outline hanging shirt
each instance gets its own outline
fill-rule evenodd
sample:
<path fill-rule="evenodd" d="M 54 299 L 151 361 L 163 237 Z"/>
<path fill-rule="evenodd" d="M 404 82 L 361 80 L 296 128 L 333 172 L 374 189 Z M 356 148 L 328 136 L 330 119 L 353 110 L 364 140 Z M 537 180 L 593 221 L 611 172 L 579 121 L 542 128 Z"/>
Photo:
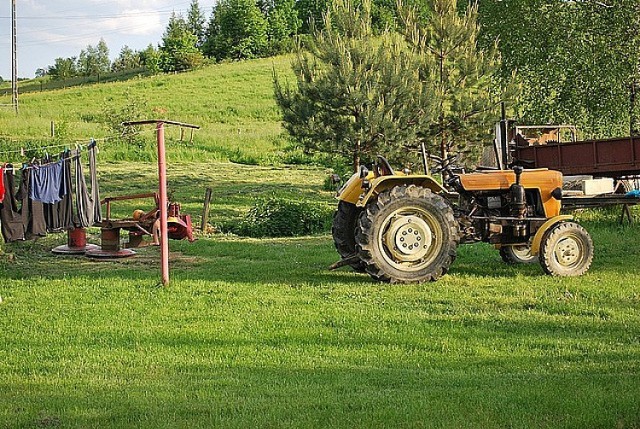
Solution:
<path fill-rule="evenodd" d="M 32 200 L 44 203 L 52 204 L 62 200 L 62 197 L 67 193 L 66 178 L 64 171 L 64 161 L 60 160 L 57 162 L 38 167 L 34 166 L 32 170 L 30 187 L 29 192 L 29 196 Z"/>
<path fill-rule="evenodd" d="M 0 203 L 2 203 L 4 199 L 4 193 L 5 195 L 4 188 L 5 188 L 4 184 L 4 180 L 3 167 L 0 167 Z"/>

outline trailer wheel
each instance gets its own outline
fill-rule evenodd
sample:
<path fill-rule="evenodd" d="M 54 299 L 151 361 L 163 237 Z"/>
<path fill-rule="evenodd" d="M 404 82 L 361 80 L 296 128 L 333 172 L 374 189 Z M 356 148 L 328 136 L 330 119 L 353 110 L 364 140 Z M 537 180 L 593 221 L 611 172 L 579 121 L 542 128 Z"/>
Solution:
<path fill-rule="evenodd" d="M 540 262 L 537 256 L 531 254 L 531 246 L 528 244 L 521 244 L 523 245 L 502 246 L 500 249 L 500 255 L 502 259 L 505 263 L 512 264 L 531 264 Z"/>
<path fill-rule="evenodd" d="M 334 215 L 332 227 L 332 235 L 336 249 L 342 258 L 353 256 L 356 252 L 355 234 L 356 230 L 356 225 L 358 217 L 363 210 L 357 207 L 353 204 L 345 201 L 339 201 L 337 209 Z M 349 264 L 356 272 L 365 272 L 365 264 L 359 261 Z"/>
<path fill-rule="evenodd" d="M 555 225 L 548 230 L 542 240 L 539 257 L 542 268 L 548 274 L 554 276 L 579 276 L 587 272 L 592 262 L 594 249 L 592 239 L 586 230 L 580 225 L 574 222 L 562 222 Z"/>
<path fill-rule="evenodd" d="M 359 217 L 356 238 L 360 258 L 366 265 L 366 270 L 374 279 L 395 283 L 410 283 L 436 280 L 447 272 L 456 255 L 458 240 L 458 227 L 451 207 L 444 198 L 427 189 L 413 185 L 403 185 L 381 192 L 376 200 L 371 201 Z"/>

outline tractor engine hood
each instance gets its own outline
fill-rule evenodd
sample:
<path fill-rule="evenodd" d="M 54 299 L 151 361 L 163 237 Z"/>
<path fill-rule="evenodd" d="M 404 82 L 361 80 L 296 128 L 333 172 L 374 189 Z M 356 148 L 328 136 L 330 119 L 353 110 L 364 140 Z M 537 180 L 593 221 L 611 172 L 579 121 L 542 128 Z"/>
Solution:
<path fill-rule="evenodd" d="M 561 202 L 553 196 L 553 192 L 557 189 L 562 187 L 563 180 L 560 172 L 554 170 L 542 169 L 532 169 L 528 170 L 524 170 L 521 176 L 521 183 L 525 189 L 538 189 L 548 217 L 557 216 L 560 211 Z M 489 171 L 464 174 L 459 176 L 461 186 L 468 192 L 477 192 L 508 191 L 513 183 L 515 183 L 515 173 L 511 170 Z"/>

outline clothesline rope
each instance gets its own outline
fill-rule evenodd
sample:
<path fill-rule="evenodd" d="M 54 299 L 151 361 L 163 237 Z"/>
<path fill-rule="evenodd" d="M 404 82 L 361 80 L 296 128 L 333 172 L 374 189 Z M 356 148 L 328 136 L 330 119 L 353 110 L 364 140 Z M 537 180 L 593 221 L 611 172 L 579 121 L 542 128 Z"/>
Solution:
<path fill-rule="evenodd" d="M 78 153 L 61 159 L 52 161 L 48 163 L 35 165 L 29 165 L 17 168 L 10 163 L 6 163 L 4 169 L 6 171 L 11 171 L 15 172 L 24 170 L 28 170 L 35 169 L 49 165 L 58 162 L 62 160 L 71 162 L 80 157 L 81 155 Z M 11 167 L 7 167 L 6 165 L 11 165 Z"/>
<path fill-rule="evenodd" d="M 2 154 L 21 153 L 25 150 L 43 150 L 64 147 L 68 147 L 70 143 L 65 143 L 63 144 L 49 145 L 45 146 L 41 146 L 29 148 L 22 147 L 19 149 L 12 150 L 0 151 L 0 155 Z M 114 139 L 122 137 L 122 135 L 113 135 L 100 138 L 93 138 L 81 140 L 75 140 L 74 144 L 84 143 L 88 140 L 92 140 L 96 142 L 107 142 Z M 129 136 L 137 136 L 143 134 L 154 133 L 158 130 L 154 129 L 145 129 L 147 130 L 138 131 L 134 133 L 129 134 Z M 169 124 L 164 125 L 166 126 L 173 126 L 175 125 Z M 175 127 L 182 128 L 177 126 Z"/>

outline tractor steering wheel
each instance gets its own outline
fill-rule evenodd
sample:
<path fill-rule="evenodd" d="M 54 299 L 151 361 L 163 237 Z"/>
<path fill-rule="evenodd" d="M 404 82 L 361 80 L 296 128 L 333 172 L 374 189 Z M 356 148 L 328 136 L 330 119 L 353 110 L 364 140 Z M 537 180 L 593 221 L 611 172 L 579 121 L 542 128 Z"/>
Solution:
<path fill-rule="evenodd" d="M 447 156 L 444 160 L 440 157 L 435 155 L 429 155 L 429 158 L 435 161 L 436 165 L 431 169 L 431 174 L 436 174 L 445 173 L 450 176 L 453 175 L 453 170 L 458 168 L 454 165 L 460 156 L 457 154 Z"/>

